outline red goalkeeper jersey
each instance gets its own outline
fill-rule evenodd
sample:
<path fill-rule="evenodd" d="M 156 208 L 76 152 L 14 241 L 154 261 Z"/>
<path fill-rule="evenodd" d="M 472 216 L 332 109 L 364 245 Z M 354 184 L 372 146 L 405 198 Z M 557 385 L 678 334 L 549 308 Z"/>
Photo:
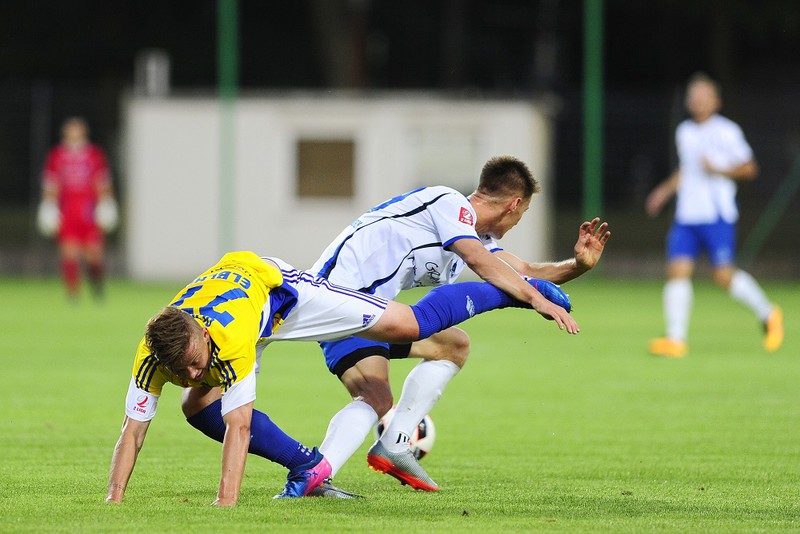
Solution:
<path fill-rule="evenodd" d="M 62 224 L 79 223 L 94 223 L 94 208 L 97 201 L 98 187 L 111 179 L 105 155 L 100 148 L 92 144 L 87 144 L 74 148 L 62 144 L 52 148 L 47 157 L 44 172 L 45 185 L 54 186 L 58 191 L 59 205 L 62 217 Z"/>

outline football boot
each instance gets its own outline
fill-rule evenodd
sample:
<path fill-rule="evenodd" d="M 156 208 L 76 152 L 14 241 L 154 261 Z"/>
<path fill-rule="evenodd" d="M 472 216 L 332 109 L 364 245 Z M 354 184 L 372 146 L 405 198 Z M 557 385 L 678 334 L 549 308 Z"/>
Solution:
<path fill-rule="evenodd" d="M 651 340 L 648 346 L 648 350 L 652 355 L 670 358 L 681 358 L 686 355 L 688 348 L 686 343 L 681 341 L 669 338 L 658 338 Z"/>
<path fill-rule="evenodd" d="M 309 497 L 340 498 L 344 499 L 361 498 L 364 496 L 348 492 L 331 484 L 333 480 L 329 477 L 324 480 L 322 484 L 312 489 L 307 495 Z"/>
<path fill-rule="evenodd" d="M 380 473 L 388 474 L 398 480 L 404 485 L 409 485 L 417 490 L 432 491 L 439 491 L 439 486 L 434 482 L 420 465 L 410 448 L 400 452 L 389 452 L 379 440 L 368 450 L 367 461 L 370 468 Z"/>
<path fill-rule="evenodd" d="M 290 471 L 287 475 L 287 482 L 283 491 L 274 497 L 275 499 L 284 498 L 297 498 L 306 496 L 315 488 L 323 484 L 325 480 L 330 476 L 332 469 L 327 459 L 314 447 L 313 451 L 314 457 L 312 460 Z"/>
<path fill-rule="evenodd" d="M 766 350 L 770 352 L 774 352 L 780 348 L 783 342 L 784 334 L 783 313 L 781 307 L 775 306 L 771 312 L 767 320 L 764 324 L 765 336 L 764 334 L 763 345 Z"/>

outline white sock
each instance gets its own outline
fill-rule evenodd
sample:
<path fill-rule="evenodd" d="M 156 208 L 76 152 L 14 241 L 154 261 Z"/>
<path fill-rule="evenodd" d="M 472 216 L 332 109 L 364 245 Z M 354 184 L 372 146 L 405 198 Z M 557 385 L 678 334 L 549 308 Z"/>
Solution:
<path fill-rule="evenodd" d="M 378 421 L 378 417 L 374 409 L 364 401 L 357 400 L 351 402 L 334 415 L 329 424 L 325 438 L 319 448 L 320 452 L 324 455 L 331 465 L 332 469 L 331 477 L 333 477 L 345 463 L 356 451 L 361 445 L 367 435 Z"/>
<path fill-rule="evenodd" d="M 688 327 L 693 299 L 693 287 L 690 279 L 673 279 L 667 281 L 664 287 L 663 294 L 663 298 L 664 314 L 666 322 L 666 336 L 671 339 L 686 342 L 688 335 Z"/>
<path fill-rule="evenodd" d="M 382 444 L 391 452 L 400 452 L 408 447 L 409 438 L 419 423 L 432 409 L 440 398 L 447 384 L 460 370 L 459 366 L 448 360 L 423 360 L 411 370 L 404 383 L 401 396 L 393 418 L 381 437 Z"/>
<path fill-rule="evenodd" d="M 747 306 L 762 322 L 766 321 L 772 309 L 772 305 L 769 301 L 761 287 L 751 275 L 742 270 L 737 270 L 732 277 L 729 293 L 733 298 Z"/>

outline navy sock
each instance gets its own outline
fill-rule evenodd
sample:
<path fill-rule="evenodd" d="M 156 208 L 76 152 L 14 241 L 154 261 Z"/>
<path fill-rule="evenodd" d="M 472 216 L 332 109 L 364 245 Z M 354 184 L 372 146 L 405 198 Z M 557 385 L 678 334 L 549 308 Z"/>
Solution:
<path fill-rule="evenodd" d="M 249 453 L 260 456 L 284 466 L 291 470 L 310 461 L 314 456 L 312 451 L 286 434 L 264 413 L 254 409 L 251 424 L 251 438 L 249 448 Z M 221 443 L 224 437 L 225 425 L 221 413 L 221 400 L 217 400 L 187 419 L 188 423 L 209 437 Z"/>
<path fill-rule="evenodd" d="M 529 304 L 514 299 L 493 285 L 485 282 L 464 282 L 449 285 L 439 286 L 431 290 L 415 305 L 411 306 L 420 328 L 420 334 L 419 339 L 424 339 L 435 333 L 464 321 L 475 315 L 488 311 L 508 307 L 530 308 Z"/>

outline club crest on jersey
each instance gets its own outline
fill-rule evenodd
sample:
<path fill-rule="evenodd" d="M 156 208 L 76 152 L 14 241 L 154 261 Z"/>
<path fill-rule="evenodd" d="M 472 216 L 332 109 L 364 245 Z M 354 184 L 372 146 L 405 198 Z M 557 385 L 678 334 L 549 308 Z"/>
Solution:
<path fill-rule="evenodd" d="M 471 212 L 465 207 L 461 207 L 459 217 L 459 222 L 472 226 L 474 225 L 474 218 Z"/>

